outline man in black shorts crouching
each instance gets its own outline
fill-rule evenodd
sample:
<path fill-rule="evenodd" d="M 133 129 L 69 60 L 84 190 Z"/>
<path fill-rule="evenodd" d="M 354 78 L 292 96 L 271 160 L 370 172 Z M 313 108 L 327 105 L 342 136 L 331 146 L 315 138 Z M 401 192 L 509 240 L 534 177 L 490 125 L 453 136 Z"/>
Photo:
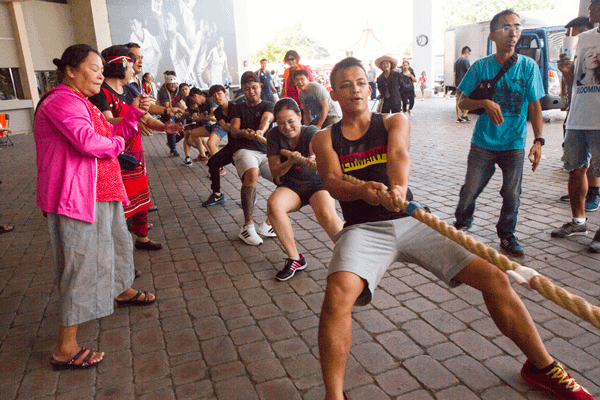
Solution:
<path fill-rule="evenodd" d="M 406 116 L 399 114 L 380 115 L 369 112 L 368 101 L 371 92 L 366 73 L 358 59 L 347 58 L 337 63 L 331 74 L 332 98 L 340 103 L 343 115 L 341 122 L 315 134 L 313 142 L 319 173 L 326 188 L 334 198 L 339 200 L 346 223 L 344 228 L 338 235 L 328 273 L 326 292 L 319 323 L 319 351 L 327 400 L 340 400 L 347 398 L 343 391 L 345 364 L 351 348 L 352 321 L 351 312 L 354 305 L 367 305 L 387 268 L 396 261 L 415 263 L 428 270 L 451 287 L 465 283 L 481 291 L 487 308 L 498 329 L 516 344 L 528 358 L 520 372 L 524 379 L 531 384 L 549 390 L 562 399 L 592 399 L 591 395 L 571 378 L 547 352 L 530 315 L 504 273 L 488 262 L 474 255 L 417 220 L 410 218 L 393 204 L 393 198 L 406 199 L 410 172 L 410 126 Z M 367 182 L 360 185 L 354 185 L 343 180 L 344 172 Z"/>

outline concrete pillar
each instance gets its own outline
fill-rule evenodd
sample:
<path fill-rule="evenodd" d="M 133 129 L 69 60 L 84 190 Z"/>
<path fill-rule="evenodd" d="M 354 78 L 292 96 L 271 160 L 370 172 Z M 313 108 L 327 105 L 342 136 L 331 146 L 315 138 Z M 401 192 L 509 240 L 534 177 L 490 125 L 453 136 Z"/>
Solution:
<path fill-rule="evenodd" d="M 27 32 L 21 3 L 15 1 L 9 3 L 9 11 L 14 34 L 15 46 L 18 54 L 20 67 L 19 69 L 21 82 L 25 98 L 32 99 L 33 107 L 37 104 L 39 97 L 37 89 L 35 74 Z"/>
<path fill-rule="evenodd" d="M 591 2 L 591 0 L 580 0 L 579 5 L 579 11 L 578 15 L 581 16 L 589 16 L 588 8 Z"/>
<path fill-rule="evenodd" d="M 112 45 L 108 15 L 108 12 L 105 0 L 68 0 L 71 11 L 73 24 L 73 29 L 77 43 L 87 44 L 100 51 Z"/>
<path fill-rule="evenodd" d="M 434 83 L 434 64 L 433 33 L 432 29 L 433 23 L 433 17 L 432 0 L 421 0 L 418 2 L 412 2 L 418 7 L 413 7 L 413 37 L 412 46 L 413 60 L 411 65 L 414 70 L 417 80 L 420 76 L 422 71 L 426 71 L 427 81 L 426 98 L 431 96 Z M 420 88 L 417 86 L 415 91 L 418 99 L 420 98 Z"/>
<path fill-rule="evenodd" d="M 244 72 L 252 69 L 253 64 L 251 59 L 249 35 L 248 36 L 249 26 L 247 4 L 246 0 L 235 0 L 233 3 L 233 10 L 235 30 L 236 45 L 238 69 L 238 75 L 240 75 Z M 233 82 L 239 82 L 239 76 L 237 77 L 233 77 Z"/>

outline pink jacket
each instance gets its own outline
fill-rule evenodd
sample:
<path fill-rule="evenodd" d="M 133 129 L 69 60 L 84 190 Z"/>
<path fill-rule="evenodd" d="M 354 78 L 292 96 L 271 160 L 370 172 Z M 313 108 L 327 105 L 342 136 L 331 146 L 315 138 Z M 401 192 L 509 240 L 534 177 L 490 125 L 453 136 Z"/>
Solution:
<path fill-rule="evenodd" d="M 123 120 L 114 126 L 113 131 L 114 137 L 107 138 L 95 133 L 92 123 L 92 115 L 84 100 L 63 84 L 57 86 L 57 90 L 46 98 L 38 109 L 34 123 L 34 136 L 36 144 L 37 166 L 37 205 L 42 211 L 61 215 L 91 223 L 95 222 L 97 158 L 116 158 L 124 149 L 124 141 L 138 134 L 137 121 L 144 114 L 132 107 Z"/>

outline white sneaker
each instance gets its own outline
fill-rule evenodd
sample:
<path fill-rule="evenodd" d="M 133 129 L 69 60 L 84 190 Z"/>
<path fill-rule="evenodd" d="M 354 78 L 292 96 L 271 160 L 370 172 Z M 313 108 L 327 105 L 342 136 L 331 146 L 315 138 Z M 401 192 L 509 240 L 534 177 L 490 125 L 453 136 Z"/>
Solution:
<path fill-rule="evenodd" d="M 183 164 L 187 166 L 191 166 L 193 164 L 191 159 L 188 155 L 186 158 L 185 156 L 185 160 L 184 158 Z"/>
<path fill-rule="evenodd" d="M 247 244 L 257 246 L 263 243 L 263 241 L 257 233 L 255 228 L 253 224 L 242 227 L 238 237 Z"/>
<path fill-rule="evenodd" d="M 273 227 L 265 222 L 261 223 L 256 229 L 257 233 L 265 237 L 275 237 L 277 236 L 273 229 Z"/>

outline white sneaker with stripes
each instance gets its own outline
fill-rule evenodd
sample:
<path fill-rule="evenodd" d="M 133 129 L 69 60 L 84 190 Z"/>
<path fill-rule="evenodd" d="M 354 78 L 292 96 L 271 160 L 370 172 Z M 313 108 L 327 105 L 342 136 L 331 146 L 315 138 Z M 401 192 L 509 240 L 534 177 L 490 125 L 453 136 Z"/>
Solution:
<path fill-rule="evenodd" d="M 263 243 L 263 241 L 257 233 L 254 224 L 242 227 L 238 237 L 247 244 L 257 246 Z"/>
<path fill-rule="evenodd" d="M 262 236 L 265 237 L 276 237 L 276 233 L 274 231 L 273 227 L 265 222 L 262 222 L 264 223 L 258 225 L 256 228 L 257 233 Z"/>

